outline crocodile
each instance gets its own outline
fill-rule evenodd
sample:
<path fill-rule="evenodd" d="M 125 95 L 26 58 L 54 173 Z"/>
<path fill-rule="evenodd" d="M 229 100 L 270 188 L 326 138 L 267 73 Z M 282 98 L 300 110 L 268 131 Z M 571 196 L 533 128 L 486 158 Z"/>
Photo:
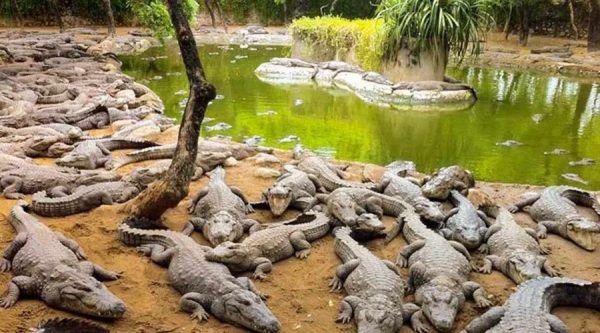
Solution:
<path fill-rule="evenodd" d="M 423 194 L 430 199 L 443 201 L 447 199 L 451 190 L 457 190 L 464 194 L 465 191 L 475 186 L 475 181 L 471 172 L 459 166 L 448 166 L 440 169 L 431 176 L 426 178 L 423 186 L 422 187 Z"/>
<path fill-rule="evenodd" d="M 562 320 L 550 313 L 551 309 L 558 306 L 575 307 L 585 307 L 600 310 L 600 283 L 568 278 L 559 278 L 542 277 L 523 282 L 502 306 L 493 307 L 481 316 L 469 323 L 461 333 L 566 333 L 571 331 Z"/>
<path fill-rule="evenodd" d="M 375 72 L 366 72 L 362 77 L 362 79 L 366 81 L 388 86 L 393 86 L 393 82 L 387 79 L 386 77 L 379 73 Z"/>
<path fill-rule="evenodd" d="M 566 186 L 551 186 L 546 188 L 539 194 L 532 194 L 509 208 L 510 212 L 516 212 L 521 209 L 530 214 L 532 218 L 538 222 L 537 236 L 540 238 L 546 238 L 548 232 L 556 234 L 566 239 L 570 240 L 579 246 L 589 251 L 593 251 L 597 247 L 596 237 L 600 230 L 598 223 L 590 220 L 580 214 L 575 207 L 577 204 L 591 208 L 600 216 L 600 205 L 593 194 L 578 188 Z"/>
<path fill-rule="evenodd" d="M 400 174 L 406 174 L 406 165 L 399 163 L 393 163 L 387 166 L 381 181 L 380 190 L 383 194 L 394 197 L 398 197 L 414 207 L 416 211 L 423 219 L 436 224 L 440 224 L 444 221 L 444 216 L 438 204 L 431 201 L 424 196 L 419 183 L 415 178 L 400 176 Z"/>
<path fill-rule="evenodd" d="M 419 311 L 419 307 L 411 303 L 403 304 L 403 300 L 406 283 L 400 276 L 394 264 L 386 260 L 382 260 L 354 240 L 351 236 L 351 230 L 345 226 L 334 230 L 335 239 L 334 248 L 336 254 L 343 262 L 336 270 L 335 275 L 330 284 L 331 291 L 345 289 L 347 296 L 340 302 L 338 322 L 347 323 L 354 319 L 360 333 L 395 333 L 399 331 L 402 325 Z M 412 326 L 418 332 L 418 327 Z"/>
<path fill-rule="evenodd" d="M 73 150 L 72 143 L 74 142 L 69 138 L 62 135 L 58 136 L 12 136 L 0 139 L 0 152 L 19 157 L 47 157 L 54 158 L 59 157 Z"/>
<path fill-rule="evenodd" d="M 272 186 L 267 189 L 263 194 L 263 201 L 258 203 L 253 203 L 252 206 L 256 208 L 268 207 L 274 216 L 281 216 L 290 206 L 305 212 L 314 202 L 317 190 L 323 192 L 323 189 L 318 179 L 314 175 L 305 173 L 290 165 L 286 165 L 284 169 L 286 173 L 279 177 Z"/>
<path fill-rule="evenodd" d="M 117 181 L 113 182 L 104 182 L 86 186 L 86 185 L 78 187 L 70 194 L 64 193 L 64 196 L 52 197 L 48 197 L 46 191 L 41 191 L 33 194 L 32 201 L 31 210 L 37 214 L 42 216 L 53 217 L 59 217 L 71 215 L 91 210 L 103 204 L 108 205 L 125 202 L 136 196 L 141 190 L 137 185 L 123 181 Z M 56 194 L 56 189 L 53 194 Z"/>
<path fill-rule="evenodd" d="M 412 208 L 408 207 L 397 219 L 398 223 L 392 228 L 385 241 L 390 242 L 401 231 L 409 244 L 402 249 L 398 255 L 396 262 L 400 267 L 410 267 L 408 284 L 410 289 L 415 292 L 415 303 L 421 306 L 421 310 L 416 312 L 411 319 L 418 332 L 427 332 L 427 324 L 431 323 L 439 332 L 451 332 L 457 313 L 463 308 L 466 298 L 472 298 L 475 302 L 477 307 L 489 307 L 491 303 L 486 296 L 485 290 L 477 283 L 469 280 L 469 276 L 472 269 L 470 253 L 462 244 L 444 239 L 441 235 L 426 227 Z"/>
<path fill-rule="evenodd" d="M 481 211 L 476 209 L 474 205 L 465 197 L 456 190 L 450 191 L 450 200 L 455 207 L 447 213 L 444 226 L 441 230 L 441 232 L 445 238 L 459 242 L 469 250 L 473 250 L 479 248 L 482 244 L 487 231 L 487 227 L 490 223 L 485 214 Z"/>
<path fill-rule="evenodd" d="M 426 91 L 436 91 L 440 92 L 445 91 L 454 91 L 467 90 L 472 92 L 475 97 L 477 96 L 475 90 L 467 84 L 461 83 L 455 83 L 440 81 L 404 81 L 393 85 L 392 89 L 395 90 Z"/>
<path fill-rule="evenodd" d="M 315 69 L 317 68 L 317 64 L 312 63 L 304 61 L 299 59 L 291 58 L 272 58 L 270 61 L 271 64 L 288 67 L 292 67 L 311 68 Z"/>
<path fill-rule="evenodd" d="M 31 329 L 29 333 L 110 333 L 109 330 L 93 322 L 85 320 L 69 318 L 52 318 L 54 319 L 44 320 L 39 323 L 35 329 Z"/>
<path fill-rule="evenodd" d="M 327 62 L 322 62 L 318 64 L 318 69 L 330 70 L 334 71 L 332 78 L 333 80 L 339 73 L 345 72 L 363 74 L 366 72 L 358 66 L 347 63 L 340 61 L 325 61 Z"/>
<path fill-rule="evenodd" d="M 487 207 L 488 214 L 496 218 L 495 222 L 487 231 L 485 237 L 488 255 L 485 257 L 483 266 L 478 270 L 482 273 L 489 274 L 495 268 L 503 273 L 518 284 L 524 281 L 542 276 L 542 269 L 549 275 L 554 276 L 558 274 L 552 267 L 548 259 L 543 255 L 547 253 L 539 244 L 534 230 L 525 228 L 518 225 L 509 211 L 503 208 L 491 207 Z"/>
<path fill-rule="evenodd" d="M 254 220 L 245 218 L 247 213 L 252 213 L 253 209 L 244 195 L 238 188 L 228 186 L 225 182 L 225 172 L 222 167 L 218 167 L 212 172 L 208 185 L 197 193 L 193 198 L 187 211 L 193 216 L 184 228 L 183 233 L 187 235 L 191 234 L 195 230 L 200 230 L 210 243 L 215 246 L 226 241 L 235 241 L 241 238 L 245 232 L 259 223 Z"/>
<path fill-rule="evenodd" d="M 56 161 L 56 165 L 72 167 L 80 169 L 95 169 L 99 167 L 111 168 L 111 150 L 122 149 L 137 149 L 158 146 L 154 142 L 143 140 L 126 139 L 118 138 L 105 138 L 107 139 L 88 140 L 78 143 L 72 151 Z"/>
<path fill-rule="evenodd" d="M 50 190 L 58 186 L 74 187 L 80 185 L 88 185 L 99 182 L 106 181 L 114 181 L 121 178 L 118 174 L 107 172 L 96 172 L 82 173 L 72 169 L 60 168 L 55 168 L 47 166 L 42 166 L 30 164 L 0 172 L 0 187 L 5 198 L 12 199 L 18 199 L 22 198 L 24 194 L 31 194 L 45 190 Z"/>
<path fill-rule="evenodd" d="M 150 257 L 152 261 L 159 265 L 168 267 L 170 284 L 182 295 L 180 302 L 181 309 L 200 321 L 207 320 L 210 313 L 220 320 L 250 329 L 256 332 L 267 333 L 276 333 L 280 331 L 280 324 L 262 300 L 266 297 L 257 290 L 251 280 L 246 277 L 234 277 L 225 265 L 206 260 L 205 251 L 209 249 L 198 244 L 191 238 L 181 233 L 168 230 L 151 230 L 134 228 L 138 225 L 145 225 L 146 221 L 129 218 L 118 226 L 118 238 L 125 244 L 131 246 L 137 246 L 139 251 Z"/>
<path fill-rule="evenodd" d="M 342 179 L 345 175 L 343 171 L 328 163 L 323 159 L 315 155 L 311 152 L 299 149 L 295 149 L 294 153 L 295 163 L 298 169 L 317 178 L 322 186 L 328 191 L 333 191 L 341 187 L 354 188 L 361 188 L 373 190 L 377 189 L 378 185 L 374 183 L 363 183 L 353 182 Z"/>
<path fill-rule="evenodd" d="M 272 268 L 273 263 L 295 256 L 300 259 L 305 259 L 310 254 L 311 242 L 324 237 L 330 230 L 330 219 L 325 214 L 308 212 L 299 216 L 290 223 L 253 232 L 240 243 L 226 242 L 220 244 L 206 254 L 207 260 L 220 262 L 224 264 L 233 272 L 239 272 L 254 271 L 253 275 L 254 279 L 265 279 Z"/>
<path fill-rule="evenodd" d="M 80 246 L 73 240 L 60 233 L 52 231 L 29 214 L 27 203 L 20 200 L 11 210 L 8 218 L 9 222 L 17 232 L 17 236 L 5 251 L 0 261 L 0 270 L 5 272 L 12 271 L 14 277 L 8 284 L 8 294 L 0 300 L 0 307 L 8 308 L 13 306 L 21 297 L 26 295 L 39 298 L 49 306 L 75 313 L 104 318 L 121 318 L 126 310 L 126 305 L 117 297 L 110 292 L 99 280 L 109 281 L 118 279 L 119 274 L 107 270 L 94 263 L 85 260 L 86 256 Z"/>
<path fill-rule="evenodd" d="M 65 136 L 71 140 L 75 140 L 79 139 L 83 137 L 83 132 L 79 129 L 72 128 L 65 132 L 60 131 L 49 126 L 33 126 L 16 129 L 8 127 L 0 126 L 0 137 L 5 136 L 31 136 L 54 137 L 58 137 Z"/>

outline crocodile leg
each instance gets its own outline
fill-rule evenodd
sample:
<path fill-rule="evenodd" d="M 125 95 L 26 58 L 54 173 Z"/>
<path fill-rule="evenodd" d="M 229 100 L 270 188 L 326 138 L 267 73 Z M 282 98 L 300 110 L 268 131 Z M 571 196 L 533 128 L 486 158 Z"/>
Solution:
<path fill-rule="evenodd" d="M 402 215 L 398 217 L 396 222 L 388 232 L 385 239 L 384 244 L 388 244 L 396 237 L 401 233 L 405 222 L 403 217 Z"/>
<path fill-rule="evenodd" d="M 261 299 L 266 300 L 269 296 L 259 291 L 254 284 L 249 278 L 245 277 L 238 277 L 237 279 L 243 286 L 245 288 L 260 297 Z"/>
<path fill-rule="evenodd" d="M 240 222 L 243 226 L 244 232 L 248 232 L 249 230 L 254 229 L 256 230 L 260 225 L 261 224 L 257 221 L 252 219 L 244 219 Z"/>
<path fill-rule="evenodd" d="M 67 196 L 71 193 L 70 192 L 66 186 L 56 186 L 51 189 L 46 191 L 49 196 L 55 198 Z"/>
<path fill-rule="evenodd" d="M 294 248 L 295 252 L 295 256 L 300 259 L 306 259 L 310 253 L 311 245 L 306 239 L 305 234 L 301 231 L 295 231 L 290 234 L 289 238 L 291 243 Z"/>
<path fill-rule="evenodd" d="M 365 203 L 367 211 L 376 215 L 381 219 L 384 214 L 384 212 L 382 206 L 382 200 L 375 196 L 371 196 L 373 197 L 368 198 Z"/>
<path fill-rule="evenodd" d="M 529 206 L 536 202 L 541 196 L 540 194 L 536 193 L 530 193 L 522 200 L 509 207 L 508 209 L 511 213 L 515 213 L 527 206 Z"/>
<path fill-rule="evenodd" d="M 316 176 L 312 174 L 307 174 L 308 179 L 313 183 L 318 193 L 319 192 L 327 192 L 325 188 Z"/>
<path fill-rule="evenodd" d="M 356 296 L 347 296 L 341 301 L 339 309 L 339 315 L 335 322 L 340 322 L 345 324 L 349 323 L 352 319 L 354 315 L 354 310 L 362 300 Z"/>
<path fill-rule="evenodd" d="M 409 270 L 409 275 L 407 283 L 407 294 L 411 294 L 420 286 L 425 283 L 429 280 L 428 276 L 428 272 L 427 268 L 422 262 L 418 261 L 412 265 Z"/>
<path fill-rule="evenodd" d="M 480 210 L 477 210 L 477 214 L 481 220 L 485 223 L 487 227 L 490 227 L 493 223 L 490 219 L 485 213 Z"/>
<path fill-rule="evenodd" d="M 210 296 L 194 292 L 190 292 L 182 296 L 180 300 L 180 308 L 184 311 L 192 314 L 191 317 L 197 319 L 200 323 L 204 320 L 208 320 L 209 316 L 208 312 L 204 309 L 209 308 L 213 300 Z"/>
<path fill-rule="evenodd" d="M 24 232 L 18 234 L 5 251 L 2 258 L 0 258 L 0 272 L 7 272 L 11 270 L 11 262 L 14 257 L 21 248 L 27 243 L 28 234 Z"/>
<path fill-rule="evenodd" d="M 408 267 L 408 260 L 412 254 L 413 254 L 424 246 L 425 246 L 426 242 L 425 240 L 421 240 L 416 242 L 415 242 L 404 247 L 399 253 L 396 260 L 396 264 L 401 267 Z"/>
<path fill-rule="evenodd" d="M 30 295 L 35 295 L 36 291 L 35 282 L 33 278 L 26 276 L 14 276 L 8 286 L 8 292 L 6 296 L 0 300 L 0 307 L 9 308 L 13 306 L 18 300 L 22 293 Z"/>
<path fill-rule="evenodd" d="M 491 306 L 492 302 L 486 297 L 486 293 L 482 287 L 478 283 L 471 281 L 467 281 L 462 284 L 462 288 L 465 295 L 465 297 L 473 299 L 478 307 L 482 308 Z"/>
<path fill-rule="evenodd" d="M 456 250 L 462 254 L 469 260 L 471 260 L 471 257 L 469 252 L 468 251 L 462 244 L 455 241 L 449 241 L 450 245 Z"/>
<path fill-rule="evenodd" d="M 207 221 L 203 218 L 197 217 L 192 217 L 186 224 L 181 232 L 187 236 L 191 235 L 194 230 L 202 230 L 203 227 L 206 222 Z"/>
<path fill-rule="evenodd" d="M 230 189 L 233 193 L 241 199 L 246 206 L 246 214 L 249 214 L 254 213 L 254 210 L 252 206 L 249 202 L 246 197 L 240 189 L 236 187 L 232 186 L 231 185 Z"/>
<path fill-rule="evenodd" d="M 425 316 L 422 310 L 418 310 L 418 311 L 414 313 L 411 317 L 411 325 L 413 329 L 416 333 L 427 333 L 436 331 L 434 329 Z"/>
<path fill-rule="evenodd" d="M 331 287 L 330 291 L 341 290 L 346 278 L 358 267 L 360 263 L 360 259 L 353 259 L 343 264 L 338 266 L 336 270 L 336 273 L 329 285 Z"/>
<path fill-rule="evenodd" d="M 300 197 L 294 200 L 292 204 L 294 208 L 295 208 L 303 212 L 305 212 L 315 205 L 315 200 L 317 200 L 310 196 L 303 196 L 305 197 Z M 253 207 L 255 207 L 254 204 Z"/>
<path fill-rule="evenodd" d="M 196 205 L 197 205 L 198 201 L 208 194 L 209 190 L 205 188 L 200 191 L 193 197 L 189 206 L 188 207 L 188 213 L 193 213 L 194 210 Z"/>
<path fill-rule="evenodd" d="M 405 303 L 402 307 L 402 316 L 404 323 L 408 322 L 413 315 L 420 310 L 419 306 L 413 303 Z"/>
<path fill-rule="evenodd" d="M 62 245 L 63 245 L 72 251 L 76 256 L 79 260 L 85 260 L 86 256 L 83 250 L 76 241 L 73 240 L 68 238 L 63 234 L 59 232 L 54 233 Z"/>
<path fill-rule="evenodd" d="M 570 329 L 566 326 L 564 322 L 554 315 L 548 313 L 547 315 L 546 313 L 546 318 L 550 326 L 553 333 L 571 333 Z"/>
<path fill-rule="evenodd" d="M 253 265 L 255 268 L 255 270 L 253 274 L 253 278 L 258 280 L 262 280 L 266 279 L 268 273 L 272 271 L 272 263 L 268 258 L 261 257 L 257 258 L 253 261 Z"/>
<path fill-rule="evenodd" d="M 493 268 L 506 274 L 505 269 L 507 263 L 506 259 L 500 257 L 495 255 L 489 255 L 484 258 L 484 264 L 479 270 L 480 273 L 486 274 L 490 274 Z"/>
<path fill-rule="evenodd" d="M 152 244 L 150 245 L 144 245 L 137 248 L 139 252 L 146 256 L 150 256 L 151 260 L 155 263 L 161 266 L 166 267 L 169 265 L 174 254 L 175 254 L 177 250 L 175 247 L 166 249 L 160 245 Z"/>
<path fill-rule="evenodd" d="M 90 275 L 94 277 L 100 281 L 113 281 L 118 279 L 121 274 L 107 270 L 100 266 L 91 262 L 87 261 L 83 261 L 79 263 L 79 267 Z"/>
<path fill-rule="evenodd" d="M 383 263 L 391 270 L 397 275 L 400 276 L 400 274 L 395 264 L 392 262 L 388 260 L 382 260 Z"/>
<path fill-rule="evenodd" d="M 18 193 L 23 185 L 23 181 L 21 178 L 14 176 L 7 176 L 2 178 L 0 182 L 0 187 L 4 188 L 3 193 L 4 197 L 8 199 L 19 199 L 23 198 L 24 194 Z"/>
<path fill-rule="evenodd" d="M 451 209 L 445 216 L 444 219 L 444 223 L 447 222 L 448 219 L 454 215 L 459 212 L 459 208 L 455 208 Z"/>
<path fill-rule="evenodd" d="M 500 306 L 496 306 L 491 308 L 481 316 L 475 319 L 465 327 L 465 329 L 460 333 L 485 333 L 500 322 L 506 311 L 504 307 Z"/>
<path fill-rule="evenodd" d="M 544 260 L 543 269 L 549 276 L 554 277 L 560 276 L 560 274 L 553 268 L 548 259 Z"/>
<path fill-rule="evenodd" d="M 537 225 L 537 236 L 538 238 L 543 239 L 547 238 L 547 234 L 549 230 L 550 233 L 556 234 L 560 234 L 559 231 L 561 227 L 561 223 L 560 222 L 552 221 L 540 221 Z"/>
<path fill-rule="evenodd" d="M 502 229 L 502 226 L 495 224 L 488 228 L 488 229 L 485 235 L 484 240 L 486 243 L 490 237 L 494 234 Z"/>

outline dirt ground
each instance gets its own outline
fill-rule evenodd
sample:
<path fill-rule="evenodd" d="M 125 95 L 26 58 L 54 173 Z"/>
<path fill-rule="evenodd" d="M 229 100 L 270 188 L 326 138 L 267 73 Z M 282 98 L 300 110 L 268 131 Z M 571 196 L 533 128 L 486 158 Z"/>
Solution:
<path fill-rule="evenodd" d="M 197 323 L 179 309 L 179 294 L 169 286 L 166 270 L 152 263 L 118 241 L 116 237 L 117 224 L 123 216 L 119 211 L 120 205 L 100 207 L 90 212 L 62 218 L 39 218 L 53 230 L 60 231 L 76 240 L 88 254 L 90 260 L 110 269 L 124 273 L 120 280 L 106 283 L 108 288 L 128 304 L 128 311 L 121 320 L 103 323 L 114 332 L 158 333 L 175 332 L 243 332 L 243 330 L 211 318 L 207 323 Z M 354 324 L 345 325 L 335 323 L 338 304 L 345 294 L 328 292 L 328 283 L 340 262 L 333 251 L 333 238 L 329 236 L 313 243 L 313 251 L 307 260 L 292 258 L 276 264 L 272 273 L 266 281 L 256 283 L 260 290 L 269 294 L 268 305 L 282 323 L 282 332 L 356 332 Z M 596 252 L 587 252 L 558 237 L 552 235 L 542 243 L 553 251 L 549 258 L 553 264 L 563 275 L 590 280 L 600 281 L 600 259 Z M 22 300 L 9 310 L 0 310 L 0 333 L 24 332 L 41 320 L 57 316 L 74 316 L 50 308 L 38 300 Z M 253 170 L 258 167 L 248 160 L 226 170 L 227 183 L 240 187 L 251 200 L 259 200 L 262 191 L 272 183 L 272 179 L 264 179 L 253 176 Z M 573 332 L 588 333 L 600 331 L 600 312 L 576 308 L 566 309 L 557 309 L 554 313 L 564 320 Z M 472 277 L 494 295 L 494 301 L 501 305 L 514 290 L 515 285 L 500 273 L 495 272 L 490 275 L 473 273 Z M 527 186 L 480 183 L 478 187 L 499 203 L 505 205 L 511 203 L 521 194 L 536 188 Z M 399 250 L 406 243 L 400 236 L 386 247 L 381 239 L 364 244 L 381 258 L 394 260 Z M 190 196 L 177 207 L 166 214 L 166 222 L 170 228 L 177 230 L 182 228 L 188 217 L 186 209 Z M 457 319 L 455 333 L 483 311 L 474 308 L 472 303 L 468 303 Z M 0 249 L 5 249 L 15 236 L 14 231 L 3 216 L 0 220 Z M 261 211 L 251 216 L 265 224 L 274 220 L 267 211 Z M 6 215 L 14 204 L 12 200 L 0 199 L 0 213 Z M 207 177 L 192 183 L 190 194 L 194 194 L 207 183 Z M 533 225 L 533 221 L 525 214 L 518 213 L 515 218 L 524 225 Z M 11 279 L 11 274 L 0 274 L 0 292 L 5 292 L 5 284 Z M 164 143 L 174 141 L 173 131 L 163 133 L 159 141 Z M 360 178 L 363 166 L 351 165 L 350 170 L 356 178 Z M 288 160 L 291 155 L 287 152 L 276 152 L 283 161 Z M 125 173 L 142 164 L 125 166 L 119 171 Z M 202 244 L 208 243 L 196 232 L 193 237 Z M 52 164 L 52 160 L 38 159 L 39 164 Z M 387 217 L 384 222 L 389 226 L 394 220 Z M 290 212 L 282 218 L 288 218 L 297 213 Z M 412 332 L 407 326 L 400 332 Z M 97 131 L 94 135 L 101 135 L 107 132 Z M 408 271 L 404 268 L 401 273 L 406 276 Z M 583 211 L 591 216 L 591 211 Z"/>

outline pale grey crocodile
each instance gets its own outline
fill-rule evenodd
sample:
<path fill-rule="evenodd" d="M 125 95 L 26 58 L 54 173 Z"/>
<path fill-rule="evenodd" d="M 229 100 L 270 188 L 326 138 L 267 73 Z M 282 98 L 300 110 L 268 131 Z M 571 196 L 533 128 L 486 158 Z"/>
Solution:
<path fill-rule="evenodd" d="M 465 197 L 456 190 L 452 190 L 450 194 L 450 200 L 455 207 L 447 213 L 444 226 L 441 230 L 442 234 L 448 239 L 456 241 L 464 245 L 467 249 L 472 250 L 479 248 L 483 243 L 489 222 L 487 216 L 481 211 L 476 209 L 474 205 Z"/>
<path fill-rule="evenodd" d="M 103 167 L 110 168 L 111 154 L 111 150 L 124 149 L 137 149 L 158 146 L 154 142 L 143 140 L 126 139 L 118 138 L 105 138 L 107 139 L 88 140 L 78 143 L 73 150 L 56 161 L 56 165 L 72 167 L 80 169 L 95 169 L 99 167 Z"/>

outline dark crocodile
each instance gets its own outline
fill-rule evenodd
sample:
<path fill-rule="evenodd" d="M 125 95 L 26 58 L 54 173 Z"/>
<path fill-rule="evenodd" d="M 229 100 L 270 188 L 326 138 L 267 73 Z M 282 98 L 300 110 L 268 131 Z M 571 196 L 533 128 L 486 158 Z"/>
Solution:
<path fill-rule="evenodd" d="M 73 150 L 55 162 L 58 165 L 72 167 L 80 169 L 95 169 L 99 167 L 105 167 L 110 168 L 111 154 L 111 150 L 124 149 L 137 149 L 157 146 L 157 144 L 151 141 L 130 139 L 114 138 L 109 138 L 105 139 L 88 140 L 78 143 Z"/>
<path fill-rule="evenodd" d="M 44 320 L 38 324 L 36 328 L 30 330 L 30 333 L 110 333 L 109 330 L 93 322 L 85 320 L 69 318 L 52 318 L 54 319 Z"/>
<path fill-rule="evenodd" d="M 571 331 L 562 320 L 549 312 L 554 308 L 559 306 L 572 307 L 585 307 L 600 310 L 600 283 L 568 278 L 553 278 L 543 277 L 524 282 L 519 287 L 516 292 L 512 294 L 503 306 L 497 306 L 490 309 L 480 317 L 469 323 L 461 333 L 567 333 Z"/>
<path fill-rule="evenodd" d="M 206 253 L 206 258 L 211 261 L 221 262 L 234 272 L 254 271 L 253 278 L 258 279 L 265 279 L 267 275 L 272 269 L 273 263 L 295 256 L 300 259 L 305 259 L 310 253 L 310 243 L 327 235 L 330 228 L 330 219 L 325 214 L 309 212 L 300 216 L 294 220 L 293 224 L 285 224 L 253 232 L 240 243 L 227 242 L 219 244 L 213 250 Z"/>
<path fill-rule="evenodd" d="M 440 200 L 447 200 L 451 190 L 457 190 L 463 193 L 469 189 L 475 186 L 475 181 L 471 172 L 459 166 L 451 166 L 440 169 L 430 177 L 426 178 L 426 181 L 422 187 L 423 194 L 429 199 Z"/>
<path fill-rule="evenodd" d="M 180 233 L 166 230 L 145 230 L 134 228 L 129 225 L 140 222 L 130 220 L 120 225 L 118 231 L 120 240 L 130 246 L 137 246 L 139 251 L 150 257 L 157 264 L 168 268 L 170 284 L 182 295 L 180 302 L 181 309 L 200 321 L 207 320 L 210 313 L 220 320 L 247 328 L 257 332 L 270 333 L 276 333 L 280 331 L 280 324 L 262 300 L 265 296 L 256 289 L 251 280 L 245 277 L 235 278 L 223 264 L 207 261 L 205 257 L 205 248 L 196 243 L 193 239 Z"/>
<path fill-rule="evenodd" d="M 398 197 L 414 207 L 416 212 L 424 219 L 434 223 L 440 224 L 444 221 L 444 216 L 438 204 L 431 201 L 424 196 L 418 181 L 411 177 L 403 177 L 406 173 L 406 165 L 399 163 L 393 163 L 387 166 L 381 181 L 380 189 L 383 194 L 394 197 Z"/>
<path fill-rule="evenodd" d="M 541 194 L 532 194 L 508 209 L 512 212 L 516 212 L 523 208 L 532 218 L 538 222 L 538 238 L 546 238 L 548 231 L 570 240 L 579 246 L 589 251 L 593 251 L 597 244 L 596 237 L 600 230 L 598 223 L 590 220 L 579 213 L 575 207 L 577 204 L 591 208 L 600 216 L 600 204 L 592 193 L 574 187 L 564 186 L 551 186 L 543 190 Z"/>
<path fill-rule="evenodd" d="M 456 241 L 464 245 L 467 249 L 472 250 L 479 248 L 482 244 L 487 230 L 488 220 L 486 215 L 481 211 L 476 209 L 474 205 L 465 197 L 456 190 L 452 190 L 450 194 L 450 200 L 455 207 L 447 213 L 445 225 L 441 230 L 442 234 L 448 239 Z"/>
<path fill-rule="evenodd" d="M 267 189 L 263 194 L 263 201 L 261 202 L 252 204 L 254 208 L 268 207 L 275 216 L 281 216 L 290 206 L 302 211 L 306 210 L 313 205 L 317 191 L 323 191 L 322 187 L 318 179 L 314 175 L 306 173 L 290 165 L 284 166 L 286 173 L 279 177 L 272 186 Z"/>
<path fill-rule="evenodd" d="M 48 197 L 45 191 L 35 193 L 32 197 L 32 201 L 31 210 L 37 214 L 42 216 L 53 217 L 59 217 L 71 215 L 91 210 L 103 204 L 108 205 L 115 203 L 123 203 L 138 195 L 141 189 L 135 184 L 123 181 L 117 181 L 115 182 L 105 182 L 76 188 L 71 194 L 57 197 Z"/>
<path fill-rule="evenodd" d="M 536 278 L 542 276 L 542 270 L 552 276 L 559 274 L 553 269 L 548 260 L 544 255 L 546 251 L 539 245 L 536 236 L 535 231 L 531 229 L 525 229 L 518 225 L 508 210 L 501 208 L 494 208 L 492 207 L 488 209 L 488 214 L 495 217 L 496 221 L 488 230 L 485 236 L 485 240 L 488 254 L 484 260 L 484 264 L 480 272 L 490 274 L 493 268 L 503 273 L 518 284 L 526 280 Z"/>
<path fill-rule="evenodd" d="M 126 310 L 126 305 L 97 280 L 114 280 L 118 278 L 118 274 L 107 270 L 91 262 L 85 260 L 85 254 L 76 242 L 60 233 L 54 232 L 27 213 L 27 203 L 20 201 L 11 210 L 8 220 L 17 232 L 17 236 L 5 251 L 3 256 L 0 260 L 0 271 L 12 271 L 13 277 L 9 283 L 7 296 L 0 300 L 0 306 L 6 308 L 11 307 L 23 296 L 28 296 L 40 298 L 49 306 L 76 313 L 105 318 L 120 318 Z"/>
<path fill-rule="evenodd" d="M 483 288 L 475 282 L 469 280 L 469 276 L 472 269 L 469 252 L 462 244 L 444 239 L 441 235 L 426 227 L 420 220 L 419 216 L 409 207 L 398 218 L 398 223 L 388 235 L 386 241 L 389 241 L 402 231 L 405 238 L 409 244 L 400 251 L 396 263 L 401 267 L 409 267 L 409 288 L 415 292 L 415 303 L 421 306 L 421 310 L 415 313 L 411 319 L 416 332 L 428 332 L 427 322 L 431 323 L 439 332 L 451 332 L 457 313 L 463 308 L 466 298 L 473 298 L 478 307 L 486 307 L 491 305 Z"/>
<path fill-rule="evenodd" d="M 403 300 L 406 283 L 400 276 L 393 263 L 380 259 L 358 243 L 350 235 L 352 231 L 347 226 L 334 230 L 335 238 L 334 250 L 343 263 L 337 269 L 334 277 L 330 284 L 332 290 L 339 290 L 343 287 L 346 291 L 347 295 L 340 304 L 338 322 L 347 323 L 354 319 L 360 333 L 395 333 L 399 331 L 404 322 L 408 321 L 420 309 L 413 303 L 403 304 Z"/>
<path fill-rule="evenodd" d="M 244 232 L 249 230 L 253 226 L 258 224 L 258 222 L 246 218 L 246 214 L 254 211 L 242 192 L 237 188 L 228 186 L 225 182 L 225 172 L 222 167 L 218 167 L 212 172 L 208 185 L 197 193 L 193 198 L 188 209 L 189 213 L 193 215 L 184 228 L 183 233 L 189 235 L 194 230 L 202 231 L 203 235 L 214 246 L 227 241 L 235 241 L 239 239 L 243 236 Z"/>
<path fill-rule="evenodd" d="M 322 186 L 328 191 L 334 191 L 334 190 L 342 187 L 353 188 L 361 188 L 373 190 L 377 189 L 378 185 L 374 183 L 362 183 L 347 181 L 342 178 L 346 175 L 343 171 L 328 163 L 326 161 L 310 152 L 302 150 L 295 150 L 294 157 L 297 161 L 297 165 L 298 169 L 308 174 L 314 175 L 319 181 Z"/>
<path fill-rule="evenodd" d="M 23 165 L 17 168 L 8 169 L 7 171 L 0 172 L 0 187 L 3 191 L 3 195 L 7 198 L 12 199 L 17 199 L 22 198 L 24 194 L 32 194 L 41 191 L 50 190 L 58 186 L 63 186 L 68 188 L 72 188 L 81 185 L 89 185 L 97 182 L 108 181 L 114 181 L 120 179 L 119 175 L 107 172 L 94 172 L 84 173 L 64 168 L 55 168 L 46 166 L 31 165 Z"/>
<path fill-rule="evenodd" d="M 359 74 L 363 74 L 366 72 L 358 66 L 350 64 L 345 62 L 339 61 L 325 61 L 327 62 L 322 62 L 318 64 L 318 68 L 321 69 L 330 70 L 334 71 L 332 78 L 333 79 L 339 74 L 343 72 L 355 73 Z"/>

